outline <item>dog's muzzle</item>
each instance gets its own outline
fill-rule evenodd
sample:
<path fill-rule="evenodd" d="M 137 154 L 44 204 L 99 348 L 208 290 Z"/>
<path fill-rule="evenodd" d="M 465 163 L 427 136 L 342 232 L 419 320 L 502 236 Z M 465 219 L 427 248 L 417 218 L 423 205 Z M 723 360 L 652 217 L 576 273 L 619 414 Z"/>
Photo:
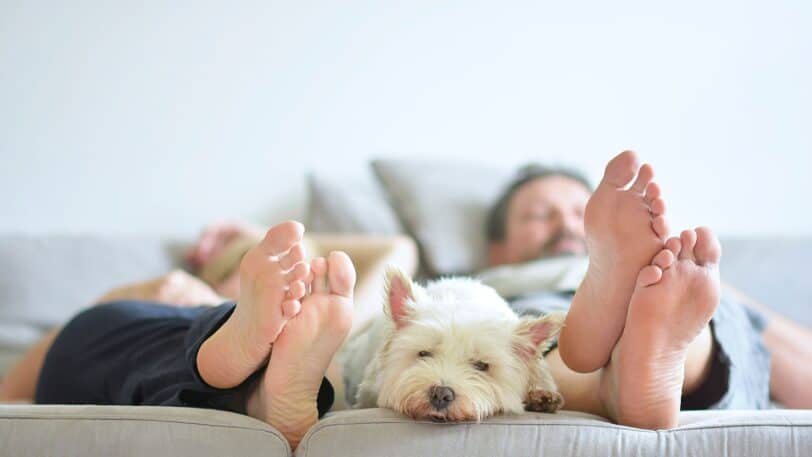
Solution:
<path fill-rule="evenodd" d="M 429 393 L 429 402 L 436 410 L 441 411 L 447 409 L 450 404 L 455 398 L 455 394 L 454 390 L 446 386 L 439 386 L 435 385 L 430 388 Z"/>

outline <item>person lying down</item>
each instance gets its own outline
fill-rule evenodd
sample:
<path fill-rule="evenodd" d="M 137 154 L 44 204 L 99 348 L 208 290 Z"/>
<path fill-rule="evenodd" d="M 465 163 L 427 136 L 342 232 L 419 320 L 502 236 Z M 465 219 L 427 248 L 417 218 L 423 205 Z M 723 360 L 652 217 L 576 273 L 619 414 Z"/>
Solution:
<path fill-rule="evenodd" d="M 595 190 L 575 173 L 552 169 L 518 179 L 495 205 L 489 231 L 492 270 L 482 273 L 481 279 L 495 288 L 516 312 L 542 316 L 561 309 L 568 313 L 559 338 L 543 355 L 567 408 L 601 415 L 621 424 L 651 429 L 675 427 L 681 407 L 765 408 L 771 395 L 789 407 L 812 407 L 809 393 L 797 388 L 809 375 L 809 364 L 787 363 L 787 353 L 810 358 L 810 331 L 766 311 L 759 312 L 722 299 L 718 268 L 721 251 L 716 237 L 707 227 L 682 231 L 678 237 L 668 237 L 664 200 L 649 165 L 640 166 L 636 155 L 628 150 L 609 161 L 602 180 Z M 215 290 L 202 281 L 180 275 L 141 297 L 115 290 L 34 345 L 0 385 L 0 402 L 28 398 L 42 404 L 112 404 L 194 406 L 234 411 L 262 420 L 281 431 L 294 449 L 311 426 L 344 396 L 338 353 L 352 331 L 351 348 L 382 305 L 359 307 L 355 302 L 356 270 L 352 260 L 340 250 L 307 260 L 303 225 L 292 220 L 272 227 L 238 250 L 239 267 L 208 271 L 220 283 Z M 447 389 L 433 389 L 430 403 L 439 413 L 455 401 Z M 172 290 L 196 290 L 173 306 L 152 301 L 150 293 L 168 301 Z M 565 271 L 570 281 L 541 281 L 550 274 L 532 273 L 532 268 Z M 527 282 L 508 281 L 499 268 L 520 267 Z M 431 364 L 432 351 L 419 350 L 412 363 Z M 498 361 L 476 361 L 482 376 Z M 347 397 L 359 389 L 348 374 Z M 363 315 L 361 326 L 352 315 Z M 236 300 L 219 302 L 229 294 Z"/>

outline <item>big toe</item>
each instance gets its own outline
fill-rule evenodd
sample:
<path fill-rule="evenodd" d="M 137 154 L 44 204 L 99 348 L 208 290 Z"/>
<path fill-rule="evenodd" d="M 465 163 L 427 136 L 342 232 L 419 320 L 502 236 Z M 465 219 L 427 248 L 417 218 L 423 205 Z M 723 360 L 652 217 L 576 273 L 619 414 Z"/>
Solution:
<path fill-rule="evenodd" d="M 711 264 L 715 264 L 719 262 L 721 255 L 721 247 L 718 239 L 708 227 L 700 227 L 695 230 L 696 234 L 696 243 L 694 249 L 694 256 L 698 264 L 702 265 Z"/>
<path fill-rule="evenodd" d="M 352 262 L 348 255 L 341 251 L 334 251 L 329 254 L 327 261 L 328 267 L 328 277 L 330 293 L 346 297 L 352 297 L 356 278 L 356 273 Z"/>
<path fill-rule="evenodd" d="M 304 226 L 300 223 L 296 221 L 285 221 L 270 228 L 261 242 L 260 245 L 262 249 L 266 254 L 271 255 L 278 256 L 287 252 L 296 244 L 302 240 L 304 233 Z"/>
<path fill-rule="evenodd" d="M 614 157 L 607 165 L 605 171 L 604 176 L 602 181 L 616 188 L 620 188 L 624 187 L 634 178 L 638 171 L 639 167 L 639 160 L 634 152 L 627 150 Z"/>

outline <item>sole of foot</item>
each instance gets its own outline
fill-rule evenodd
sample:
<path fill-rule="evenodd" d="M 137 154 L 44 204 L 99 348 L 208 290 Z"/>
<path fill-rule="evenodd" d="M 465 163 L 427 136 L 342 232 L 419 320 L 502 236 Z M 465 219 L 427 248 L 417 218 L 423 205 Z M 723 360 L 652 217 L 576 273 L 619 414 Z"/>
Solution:
<path fill-rule="evenodd" d="M 275 343 L 269 363 L 258 390 L 259 397 L 253 404 L 265 421 L 280 431 L 286 438 L 294 449 L 318 418 L 317 401 L 321 384 L 332 358 L 346 339 L 352 324 L 352 295 L 355 282 L 355 270 L 349 257 L 342 252 L 332 252 L 327 259 L 317 258 L 311 262 L 312 278 L 310 286 L 311 292 L 302 301 L 301 311 L 289 321 Z"/>
<path fill-rule="evenodd" d="M 198 371 L 205 382 L 216 388 L 229 388 L 238 385 L 259 368 L 267 361 L 273 344 L 290 318 L 299 313 L 301 306 L 300 300 L 306 293 L 306 282 L 310 274 L 309 265 L 304 262 L 305 252 L 301 243 L 304 232 L 302 224 L 288 220 L 269 229 L 262 241 L 248 251 L 242 259 L 239 267 L 240 287 L 240 297 L 235 309 L 224 324 L 202 344 L 197 356 Z"/>
<path fill-rule="evenodd" d="M 656 255 L 651 265 L 644 267 L 639 273 L 622 335 L 614 349 L 602 381 L 600 394 L 612 417 L 620 424 L 649 429 L 666 429 L 676 427 L 683 387 L 685 362 L 689 345 L 707 326 L 719 302 L 719 262 L 721 251 L 718 241 L 708 228 L 682 231 L 680 238 L 671 238 L 666 243 L 666 248 Z"/>
<path fill-rule="evenodd" d="M 574 297 L 566 321 L 559 338 L 560 353 L 563 360 L 572 370 L 585 373 L 597 370 L 608 362 L 613 348 L 621 334 L 629 301 L 634 289 L 637 275 L 663 247 L 669 232 L 665 215 L 665 204 L 659 187 L 654 181 L 653 168 L 647 164 L 640 166 L 636 153 L 625 151 L 608 162 L 603 178 L 587 204 L 584 220 L 589 260 L 588 270 Z"/>

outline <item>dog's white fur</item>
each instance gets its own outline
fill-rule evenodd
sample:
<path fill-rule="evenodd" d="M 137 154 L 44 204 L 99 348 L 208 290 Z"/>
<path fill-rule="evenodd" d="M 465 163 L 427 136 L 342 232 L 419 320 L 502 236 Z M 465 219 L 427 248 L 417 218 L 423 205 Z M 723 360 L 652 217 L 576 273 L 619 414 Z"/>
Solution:
<path fill-rule="evenodd" d="M 425 288 L 418 285 L 396 268 L 390 268 L 387 274 L 385 316 L 371 326 L 384 326 L 370 331 L 383 332 L 383 342 L 366 368 L 356 398 L 355 407 L 386 407 L 415 418 L 447 421 L 476 420 L 500 413 L 519 413 L 525 410 L 555 412 L 564 402 L 541 355 L 561 328 L 564 316 L 555 314 L 539 318 L 519 318 L 493 289 L 469 278 L 448 278 L 429 283 Z M 430 404 L 431 389 L 436 386 L 450 387 L 455 397 L 448 407 L 439 410 Z"/>

